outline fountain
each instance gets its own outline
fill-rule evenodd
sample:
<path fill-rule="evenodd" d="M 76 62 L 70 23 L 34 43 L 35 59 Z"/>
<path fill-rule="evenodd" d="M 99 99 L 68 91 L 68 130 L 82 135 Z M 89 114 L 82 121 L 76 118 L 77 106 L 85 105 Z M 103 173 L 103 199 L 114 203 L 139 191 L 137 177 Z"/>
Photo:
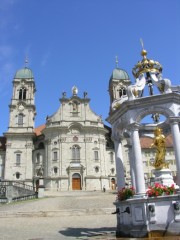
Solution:
<path fill-rule="evenodd" d="M 112 126 L 112 137 L 115 147 L 117 178 L 118 189 L 126 189 L 124 173 L 124 166 L 122 150 L 122 140 L 128 136 L 132 146 L 130 157 L 131 181 L 135 190 L 135 194 L 130 199 L 120 200 L 115 202 L 117 215 L 117 237 L 128 237 L 141 238 L 155 236 L 180 236 L 180 194 L 179 190 L 180 182 L 180 134 L 179 130 L 180 114 L 180 86 L 172 86 L 170 80 L 162 77 L 162 67 L 160 63 L 156 61 L 147 59 L 147 51 L 143 48 L 141 54 L 143 59 L 137 63 L 133 69 L 133 74 L 136 80 L 134 84 L 129 84 L 123 87 L 125 94 L 117 100 L 113 98 L 113 86 L 110 90 L 111 104 L 109 116 L 107 119 Z M 153 145 L 148 146 L 156 149 L 155 161 L 153 164 L 154 168 L 155 184 L 150 190 L 146 188 L 144 174 L 139 133 L 142 129 L 146 129 L 146 125 L 141 126 L 141 120 L 148 115 L 153 116 L 154 120 L 153 128 L 154 134 Z M 173 142 L 173 146 L 175 154 L 177 175 L 177 185 L 173 182 L 172 174 L 165 160 L 166 149 L 165 144 L 165 137 L 162 131 L 168 126 L 172 134 Z M 153 187 L 159 189 L 160 193 L 155 195 L 149 193 L 151 189 L 153 192 Z M 165 122 L 158 122 L 158 116 L 162 114 L 166 117 Z M 144 96 L 146 85 L 148 90 L 148 96 Z M 155 94 L 154 88 L 156 88 L 157 94 Z"/>

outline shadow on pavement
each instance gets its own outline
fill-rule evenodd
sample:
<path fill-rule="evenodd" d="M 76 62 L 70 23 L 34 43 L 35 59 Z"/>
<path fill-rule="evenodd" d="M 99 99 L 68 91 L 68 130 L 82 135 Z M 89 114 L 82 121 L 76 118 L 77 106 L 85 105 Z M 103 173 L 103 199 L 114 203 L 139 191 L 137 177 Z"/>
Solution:
<path fill-rule="evenodd" d="M 60 233 L 65 236 L 70 237 L 87 237 L 104 236 L 110 234 L 114 235 L 115 236 L 116 227 L 106 227 L 102 228 L 68 228 L 64 230 L 59 231 L 59 233 Z"/>

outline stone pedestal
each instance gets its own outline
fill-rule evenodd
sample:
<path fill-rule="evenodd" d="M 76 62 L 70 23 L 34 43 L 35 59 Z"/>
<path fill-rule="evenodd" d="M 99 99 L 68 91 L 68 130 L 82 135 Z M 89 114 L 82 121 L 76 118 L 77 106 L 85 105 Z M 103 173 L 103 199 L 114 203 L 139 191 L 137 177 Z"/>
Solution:
<path fill-rule="evenodd" d="M 44 178 L 40 178 L 39 181 L 38 195 L 38 198 L 43 198 L 44 196 L 44 188 L 45 190 L 44 183 Z"/>
<path fill-rule="evenodd" d="M 179 236 L 180 232 L 180 195 L 176 194 L 176 195 L 163 196 L 155 197 L 145 197 L 137 199 L 132 198 L 124 201 L 119 201 L 115 202 L 117 215 L 117 227 L 116 236 L 120 238 L 125 238 L 123 237 L 131 238 L 135 238 L 160 237 Z"/>
<path fill-rule="evenodd" d="M 179 188 L 175 183 L 173 179 L 172 173 L 170 169 L 166 168 L 168 169 L 154 170 L 154 172 L 153 173 L 155 177 L 154 180 L 156 182 L 166 186 L 171 186 L 173 183 L 175 187 L 178 188 Z"/>

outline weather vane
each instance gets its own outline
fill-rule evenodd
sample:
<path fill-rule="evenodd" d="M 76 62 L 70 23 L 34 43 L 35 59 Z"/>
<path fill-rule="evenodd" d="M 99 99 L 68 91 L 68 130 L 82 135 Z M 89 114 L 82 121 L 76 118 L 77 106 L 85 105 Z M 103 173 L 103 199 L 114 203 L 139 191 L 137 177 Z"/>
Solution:
<path fill-rule="evenodd" d="M 116 68 L 118 68 L 118 62 L 119 64 L 118 57 L 118 56 L 115 57 L 116 61 L 115 59 L 116 64 Z"/>
<path fill-rule="evenodd" d="M 140 38 L 140 42 L 142 47 L 142 50 L 144 50 L 144 44 L 142 38 Z"/>
<path fill-rule="evenodd" d="M 28 59 L 26 55 L 25 62 L 25 67 L 27 68 L 28 63 Z"/>

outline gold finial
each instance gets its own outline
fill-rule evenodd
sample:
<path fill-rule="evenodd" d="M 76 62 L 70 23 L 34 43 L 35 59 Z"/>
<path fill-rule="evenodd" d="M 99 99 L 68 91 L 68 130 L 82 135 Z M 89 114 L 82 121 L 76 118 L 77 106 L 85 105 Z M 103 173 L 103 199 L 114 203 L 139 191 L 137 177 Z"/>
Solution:
<path fill-rule="evenodd" d="M 120 67 L 118 66 L 119 62 L 118 60 L 118 56 L 116 56 L 115 59 L 116 64 L 116 68 Z"/>
<path fill-rule="evenodd" d="M 160 63 L 156 61 L 152 60 L 150 60 L 145 56 L 147 56 L 147 52 L 144 48 L 144 44 L 142 39 L 140 39 L 140 41 L 142 48 L 141 54 L 143 57 L 143 59 L 136 64 L 133 69 L 132 72 L 135 78 L 138 78 L 141 73 L 149 73 L 147 72 L 156 73 L 161 73 L 162 71 L 162 67 Z"/>
<path fill-rule="evenodd" d="M 144 44 L 142 38 L 140 38 L 140 42 L 142 47 L 141 55 L 142 55 L 145 60 L 146 58 L 147 52 L 144 48 Z"/>

